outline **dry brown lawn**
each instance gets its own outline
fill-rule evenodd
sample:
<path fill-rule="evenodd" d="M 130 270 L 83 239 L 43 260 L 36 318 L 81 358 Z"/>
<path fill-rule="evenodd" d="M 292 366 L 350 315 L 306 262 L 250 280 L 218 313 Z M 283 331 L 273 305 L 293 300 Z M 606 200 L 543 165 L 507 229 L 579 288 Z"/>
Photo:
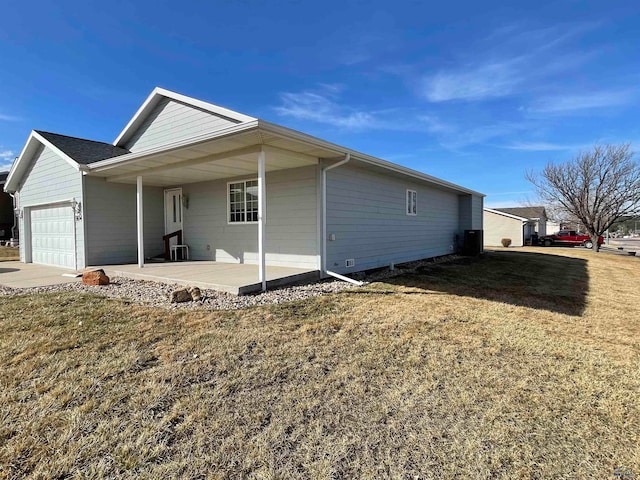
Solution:
<path fill-rule="evenodd" d="M 45 294 L 0 299 L 0 478 L 336 478 L 614 478 L 614 471 L 640 474 L 640 259 L 576 249 L 547 249 L 498 249 L 480 260 L 440 265 L 384 283 L 300 302 L 231 312 L 175 313 L 87 295 Z"/>
<path fill-rule="evenodd" d="M 8 261 L 19 260 L 19 247 L 12 247 L 0 246 L 0 262 L 4 261 Z"/>

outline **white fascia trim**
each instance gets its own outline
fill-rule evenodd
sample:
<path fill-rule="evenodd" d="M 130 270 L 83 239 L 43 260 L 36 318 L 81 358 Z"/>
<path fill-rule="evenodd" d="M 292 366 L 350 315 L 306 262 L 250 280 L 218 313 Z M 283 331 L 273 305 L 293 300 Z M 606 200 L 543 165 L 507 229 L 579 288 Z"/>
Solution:
<path fill-rule="evenodd" d="M 128 163 L 131 163 L 143 158 L 154 155 L 168 153 L 172 151 L 186 147 L 193 146 L 218 138 L 249 131 L 258 127 L 257 121 L 235 125 L 203 135 L 193 137 L 166 145 L 164 145 L 146 150 L 118 156 L 92 163 L 87 166 L 90 171 L 102 171 Z"/>
<path fill-rule="evenodd" d="M 114 141 L 113 144 L 118 147 L 121 142 L 128 140 L 128 138 L 144 119 L 151 109 L 155 107 L 161 97 L 169 98 L 210 112 L 217 115 L 241 122 L 248 122 L 256 120 L 255 118 L 238 112 L 174 92 L 156 86 L 151 93 L 143 103 L 125 127 Z"/>
<path fill-rule="evenodd" d="M 102 171 L 115 166 L 135 161 L 141 158 L 157 154 L 166 153 L 178 149 L 226 136 L 257 129 L 281 137 L 293 140 L 330 151 L 337 156 L 343 157 L 350 153 L 351 159 L 378 166 L 416 179 L 461 193 L 485 198 L 484 194 L 390 162 L 346 148 L 304 133 L 258 119 L 252 120 L 199 136 L 189 138 L 172 144 L 154 148 L 135 153 L 127 154 L 93 163 L 88 166 L 90 171 Z"/>
<path fill-rule="evenodd" d="M 37 132 L 32 130 L 19 156 L 14 162 L 7 177 L 4 189 L 7 192 L 15 192 L 18 186 L 13 184 L 19 182 L 20 178 L 15 178 L 19 170 L 24 170 L 21 167 L 32 158 L 29 152 L 34 145 L 34 142 L 38 142 L 50 149 L 65 161 L 77 171 L 87 171 L 87 166 L 79 164 L 61 150 L 54 145 Z"/>
<path fill-rule="evenodd" d="M 378 166 L 405 175 L 463 193 L 481 197 L 485 197 L 486 195 L 446 181 L 400 165 L 387 161 L 329 142 L 317 138 L 292 129 L 261 120 L 259 120 L 260 129 L 273 134 L 290 138 L 329 150 L 333 151 L 338 155 L 342 156 L 349 153 L 352 159 Z"/>
<path fill-rule="evenodd" d="M 483 210 L 491 213 L 496 214 L 510 218 L 524 222 L 528 222 L 531 220 L 529 219 L 504 212 L 486 207 L 484 207 Z"/>
<path fill-rule="evenodd" d="M 85 170 L 87 169 L 85 165 L 80 164 L 74 160 L 53 144 L 38 133 L 34 131 L 32 133 L 33 136 L 46 146 L 52 150 L 59 156 L 65 160 L 70 165 L 78 171 Z"/>

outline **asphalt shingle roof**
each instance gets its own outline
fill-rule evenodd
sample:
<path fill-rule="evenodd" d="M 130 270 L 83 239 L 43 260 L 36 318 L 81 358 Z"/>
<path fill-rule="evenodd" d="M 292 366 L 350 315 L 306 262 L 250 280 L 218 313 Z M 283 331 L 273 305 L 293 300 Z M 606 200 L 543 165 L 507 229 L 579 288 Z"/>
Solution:
<path fill-rule="evenodd" d="M 524 207 L 502 208 L 495 208 L 494 210 L 500 211 L 509 214 L 524 218 L 531 219 L 538 219 L 543 217 L 544 212 L 544 207 L 540 206 L 536 206 L 532 207 Z"/>
<path fill-rule="evenodd" d="M 102 160 L 130 153 L 127 149 L 115 146 L 109 143 L 83 139 L 64 135 L 41 131 L 35 131 L 79 164 L 87 165 Z"/>

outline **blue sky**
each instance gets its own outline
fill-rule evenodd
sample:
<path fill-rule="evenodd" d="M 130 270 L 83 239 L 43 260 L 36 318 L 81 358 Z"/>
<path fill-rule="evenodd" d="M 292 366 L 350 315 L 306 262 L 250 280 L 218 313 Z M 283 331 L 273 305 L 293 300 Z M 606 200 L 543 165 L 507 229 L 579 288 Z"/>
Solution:
<path fill-rule="evenodd" d="M 101 1 L 19 2 L 11 0 L 3 5 L 0 26 L 0 164 L 6 168 L 20 151 L 32 128 L 111 142 L 155 85 L 271 121 L 431 174 L 487 194 L 487 206 L 508 206 L 536 200 L 523 175 L 527 169 L 540 169 L 546 162 L 565 160 L 595 143 L 631 142 L 640 146 L 640 5 L 630 1 L 501 2 L 347 1 L 289 1 L 145 2 Z"/>

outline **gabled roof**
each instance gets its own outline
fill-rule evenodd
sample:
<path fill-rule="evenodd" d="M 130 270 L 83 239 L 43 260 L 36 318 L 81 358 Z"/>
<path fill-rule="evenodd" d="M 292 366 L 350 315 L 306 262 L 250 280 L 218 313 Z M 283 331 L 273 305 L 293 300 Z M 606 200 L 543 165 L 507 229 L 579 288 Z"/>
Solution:
<path fill-rule="evenodd" d="M 80 164 L 87 165 L 107 158 L 111 158 L 130 153 L 127 149 L 115 146 L 109 143 L 83 139 L 49 132 L 39 131 L 35 131 L 58 148 L 76 162 Z"/>
<path fill-rule="evenodd" d="M 546 214 L 545 210 L 543 206 L 534 206 L 530 207 L 521 207 L 503 208 L 499 208 L 493 209 L 499 211 L 520 217 L 531 220 L 536 220 L 545 217 L 546 219 Z"/>
<path fill-rule="evenodd" d="M 168 98 L 234 121 L 240 123 L 255 121 L 256 118 L 206 102 L 183 95 L 158 87 L 156 87 L 147 98 L 122 131 L 114 141 L 113 144 L 117 146 L 124 146 L 131 137 L 163 98 Z"/>
<path fill-rule="evenodd" d="M 8 192 L 16 191 L 19 183 L 28 166 L 31 159 L 42 146 L 48 147 L 74 168 L 79 171 L 86 170 L 87 165 L 109 158 L 115 157 L 129 153 L 128 150 L 107 143 L 83 139 L 47 132 L 33 130 L 30 135 L 20 155 L 14 162 L 4 184 L 4 190 Z"/>
<path fill-rule="evenodd" d="M 499 215 L 509 218 L 517 220 L 523 222 L 527 222 L 530 220 L 527 218 L 512 214 L 502 211 L 504 209 L 494 209 L 486 207 L 485 208 L 484 206 L 483 211 L 488 212 Z"/>
<path fill-rule="evenodd" d="M 33 131 L 19 157 L 13 164 L 5 186 L 5 191 L 12 192 L 17 190 L 32 158 L 44 144 L 77 170 L 106 177 L 119 177 L 137 175 L 151 164 L 154 168 L 167 170 L 177 161 L 174 152 L 179 151 L 186 155 L 180 160 L 184 163 L 199 163 L 208 147 L 216 155 L 228 151 L 220 148 L 228 144 L 233 146 L 228 152 L 239 154 L 241 150 L 254 147 L 279 149 L 299 158 L 330 159 L 349 155 L 352 160 L 363 164 L 420 180 L 462 194 L 485 196 L 480 193 L 405 167 L 278 125 L 267 122 L 205 102 L 156 87 L 114 142 L 110 144 L 45 132 Z M 232 125 L 139 152 L 130 152 L 122 147 L 145 121 L 160 102 L 168 98 L 230 120 Z M 198 180 L 202 180 L 199 172 Z"/>
<path fill-rule="evenodd" d="M 4 184 L 6 181 L 7 177 L 9 173 L 8 171 L 2 171 L 4 172 L 0 172 L 0 185 L 4 185 Z"/>

